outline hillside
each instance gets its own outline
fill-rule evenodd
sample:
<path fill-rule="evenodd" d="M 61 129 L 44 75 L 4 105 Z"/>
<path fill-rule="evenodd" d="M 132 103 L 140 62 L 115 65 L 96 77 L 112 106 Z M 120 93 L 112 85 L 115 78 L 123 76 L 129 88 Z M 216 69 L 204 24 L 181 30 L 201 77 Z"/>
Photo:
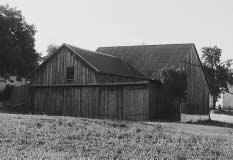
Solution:
<path fill-rule="evenodd" d="M 102 120 L 78 118 L 53 116 L 20 115 L 12 114 L 0 114 L 0 153 L 1 159 L 77 159 L 81 158 L 108 159 L 178 159 L 233 159 L 233 129 L 228 128 L 189 124 L 157 122 L 145 122 L 141 123 L 133 122 Z"/>

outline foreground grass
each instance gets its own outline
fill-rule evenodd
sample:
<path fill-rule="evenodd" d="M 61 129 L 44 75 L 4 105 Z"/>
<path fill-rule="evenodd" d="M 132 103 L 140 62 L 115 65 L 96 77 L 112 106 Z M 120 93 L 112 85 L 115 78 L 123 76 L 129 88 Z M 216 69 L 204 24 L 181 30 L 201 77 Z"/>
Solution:
<path fill-rule="evenodd" d="M 105 120 L 100 120 L 79 118 L 63 117 L 43 116 L 27 115 L 5 114 L 0 114 L 0 159 L 82 159 L 144 159 L 233 159 L 233 129 L 227 128 L 189 124 L 171 123 L 149 122 L 140 123 L 134 122 L 124 122 Z"/>

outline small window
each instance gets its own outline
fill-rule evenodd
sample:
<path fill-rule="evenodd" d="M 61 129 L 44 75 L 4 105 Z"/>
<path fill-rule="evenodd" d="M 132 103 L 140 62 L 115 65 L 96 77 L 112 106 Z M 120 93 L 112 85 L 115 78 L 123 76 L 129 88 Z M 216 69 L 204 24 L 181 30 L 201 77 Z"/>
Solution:
<path fill-rule="evenodd" d="M 66 80 L 69 81 L 73 81 L 74 79 L 74 67 L 67 67 L 66 74 Z"/>

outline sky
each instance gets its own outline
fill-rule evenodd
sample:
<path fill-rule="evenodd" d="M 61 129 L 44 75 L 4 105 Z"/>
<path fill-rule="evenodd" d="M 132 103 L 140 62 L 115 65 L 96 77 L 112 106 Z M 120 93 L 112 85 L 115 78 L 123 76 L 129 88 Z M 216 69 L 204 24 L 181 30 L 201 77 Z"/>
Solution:
<path fill-rule="evenodd" d="M 136 45 L 147 44 L 195 43 L 199 54 L 201 54 L 201 48 L 207 46 L 212 46 L 216 45 L 223 50 L 223 60 L 233 58 L 233 0 L 97 0 L 20 0 L 0 0 L 1 5 L 9 4 L 12 7 L 16 7 L 21 10 L 27 22 L 36 26 L 35 46 L 36 50 L 44 55 L 46 54 L 46 49 L 49 44 L 55 44 L 60 45 L 64 43 L 72 44 L 78 47 L 95 51 L 97 47 L 102 46 Z"/>

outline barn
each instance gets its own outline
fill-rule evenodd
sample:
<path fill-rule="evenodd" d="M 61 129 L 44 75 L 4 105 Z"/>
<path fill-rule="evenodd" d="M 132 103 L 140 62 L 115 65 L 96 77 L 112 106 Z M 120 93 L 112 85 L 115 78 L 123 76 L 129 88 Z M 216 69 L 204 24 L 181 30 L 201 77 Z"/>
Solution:
<path fill-rule="evenodd" d="M 155 119 L 165 117 L 172 117 L 179 120 L 181 112 L 192 114 L 209 114 L 209 89 L 205 77 L 201 63 L 194 44 L 180 44 L 158 45 L 125 46 L 107 47 L 101 47 L 94 51 L 85 50 L 68 44 L 64 44 L 51 56 L 34 72 L 29 77 L 31 82 L 30 87 L 31 102 L 35 113 L 42 114 L 73 116 L 95 118 L 103 118 L 131 120 L 144 120 Z M 187 73 L 188 79 L 188 101 L 181 107 L 176 104 L 171 104 L 163 93 L 160 81 L 158 75 L 159 70 L 166 66 L 171 66 L 184 69 Z"/>

